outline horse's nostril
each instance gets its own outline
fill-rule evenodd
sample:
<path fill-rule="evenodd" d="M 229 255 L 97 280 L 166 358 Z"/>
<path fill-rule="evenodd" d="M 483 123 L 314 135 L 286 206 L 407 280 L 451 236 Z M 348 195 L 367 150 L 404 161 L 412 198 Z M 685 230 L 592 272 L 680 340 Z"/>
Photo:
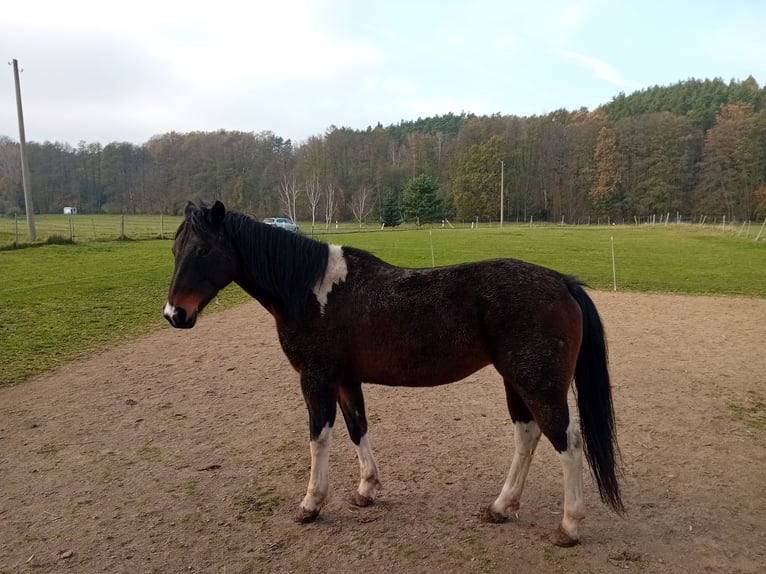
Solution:
<path fill-rule="evenodd" d="M 171 304 L 167 303 L 163 311 L 163 315 L 166 319 L 172 326 L 177 327 L 183 324 L 186 320 L 186 313 L 184 309 L 170 305 Z"/>

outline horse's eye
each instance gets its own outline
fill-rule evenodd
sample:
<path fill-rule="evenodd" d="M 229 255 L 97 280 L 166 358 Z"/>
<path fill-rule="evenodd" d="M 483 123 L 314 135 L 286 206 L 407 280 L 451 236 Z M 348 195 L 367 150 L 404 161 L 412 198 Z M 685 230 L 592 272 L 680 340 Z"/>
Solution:
<path fill-rule="evenodd" d="M 203 247 L 198 247 L 196 253 L 197 257 L 203 258 L 207 257 L 210 253 L 210 249 L 208 247 L 202 246 Z"/>

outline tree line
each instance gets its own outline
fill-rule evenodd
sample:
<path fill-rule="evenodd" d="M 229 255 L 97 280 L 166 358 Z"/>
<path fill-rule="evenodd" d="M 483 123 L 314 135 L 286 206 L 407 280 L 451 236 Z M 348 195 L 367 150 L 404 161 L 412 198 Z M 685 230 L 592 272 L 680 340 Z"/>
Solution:
<path fill-rule="evenodd" d="M 766 91 L 751 76 L 744 81 L 694 80 L 622 94 L 597 109 L 559 110 L 540 116 L 449 114 L 360 130 L 334 126 L 297 144 L 270 132 L 222 131 L 161 134 L 140 145 L 125 142 L 68 144 L 59 142 L 27 143 L 33 203 L 36 213 L 60 212 L 64 206 L 77 206 L 79 213 L 181 213 L 187 200 L 222 200 L 229 206 L 261 217 L 284 215 L 322 225 L 341 220 L 372 221 L 395 225 L 403 219 L 424 222 L 448 218 L 462 221 L 499 219 L 502 181 L 505 220 L 619 221 L 667 213 L 693 218 L 705 215 L 752 221 L 766 216 Z M 18 142 L 0 135 L 0 213 L 20 212 L 24 204 Z"/>

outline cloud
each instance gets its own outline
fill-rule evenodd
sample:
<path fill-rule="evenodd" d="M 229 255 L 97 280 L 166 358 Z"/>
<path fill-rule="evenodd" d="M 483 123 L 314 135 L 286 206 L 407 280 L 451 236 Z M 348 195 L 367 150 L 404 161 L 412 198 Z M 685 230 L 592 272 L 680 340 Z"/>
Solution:
<path fill-rule="evenodd" d="M 563 49 L 553 49 L 555 55 L 567 60 L 573 61 L 592 72 L 594 76 L 620 88 L 634 90 L 640 89 L 640 84 L 626 80 L 618 70 L 610 64 L 598 58 L 572 51 Z"/>

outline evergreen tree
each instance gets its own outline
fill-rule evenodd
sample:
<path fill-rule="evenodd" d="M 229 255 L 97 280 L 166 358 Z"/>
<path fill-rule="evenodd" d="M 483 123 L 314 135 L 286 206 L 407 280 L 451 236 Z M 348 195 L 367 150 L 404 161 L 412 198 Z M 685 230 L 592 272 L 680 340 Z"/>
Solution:
<path fill-rule="evenodd" d="M 422 223 L 440 221 L 444 216 L 444 205 L 442 199 L 438 196 L 439 184 L 435 177 L 423 173 L 410 180 L 402 195 L 402 214 L 405 219 L 415 220 L 418 224 Z"/>
<path fill-rule="evenodd" d="M 402 219 L 401 209 L 400 208 L 398 202 L 397 194 L 391 191 L 386 197 L 382 207 L 382 222 L 387 227 L 396 227 L 401 223 Z"/>

